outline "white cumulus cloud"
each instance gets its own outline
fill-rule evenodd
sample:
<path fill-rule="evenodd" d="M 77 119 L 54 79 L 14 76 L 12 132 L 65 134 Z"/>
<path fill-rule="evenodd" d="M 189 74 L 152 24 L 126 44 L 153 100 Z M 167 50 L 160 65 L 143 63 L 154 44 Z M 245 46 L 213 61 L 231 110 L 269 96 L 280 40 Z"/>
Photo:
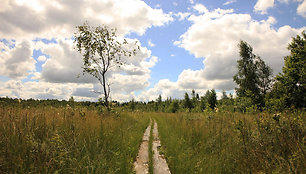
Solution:
<path fill-rule="evenodd" d="M 126 34 L 132 32 L 136 32 L 143 35 L 145 31 L 152 26 L 161 26 L 173 20 L 169 14 L 165 14 L 161 9 L 153 9 L 144 2 L 140 0 L 101 0 L 83 1 L 67 0 L 63 1 L 59 0 L 46 1 L 30 0 L 32 1 L 12 0 L 1 4 L 0 15 L 0 38 L 17 39 L 25 38 L 29 39 L 42 38 L 55 38 L 64 37 L 68 38 L 72 36 L 75 31 L 75 26 L 80 25 L 87 20 L 92 25 L 96 25 L 106 24 L 117 28 L 119 34 Z"/>
<path fill-rule="evenodd" d="M 235 85 L 232 80 L 233 75 L 236 73 L 236 62 L 239 58 L 239 51 L 238 44 L 240 40 L 247 41 L 254 49 L 254 53 L 262 57 L 265 62 L 274 69 L 274 74 L 280 72 L 284 62 L 283 57 L 289 54 L 287 46 L 293 36 L 301 33 L 304 28 L 296 29 L 289 26 L 283 26 L 276 30 L 272 26 L 276 21 L 276 19 L 272 17 L 262 21 L 256 21 L 248 14 L 240 14 L 234 13 L 230 10 L 216 9 L 216 10 L 199 15 L 193 15 L 188 19 L 193 22 L 192 26 L 180 37 L 180 40 L 174 42 L 174 44 L 185 49 L 198 58 L 204 58 L 203 61 L 204 68 L 200 70 L 184 70 L 180 75 L 176 83 L 183 89 L 209 89 L 213 88 L 221 90 L 223 89 L 228 90 L 233 89 Z"/>
<path fill-rule="evenodd" d="M 306 0 L 305 0 L 298 6 L 297 11 L 297 13 L 303 17 L 306 18 Z"/>
<path fill-rule="evenodd" d="M 254 11 L 259 13 L 262 14 L 266 14 L 268 9 L 273 7 L 274 5 L 274 0 L 258 0 L 254 7 Z"/>

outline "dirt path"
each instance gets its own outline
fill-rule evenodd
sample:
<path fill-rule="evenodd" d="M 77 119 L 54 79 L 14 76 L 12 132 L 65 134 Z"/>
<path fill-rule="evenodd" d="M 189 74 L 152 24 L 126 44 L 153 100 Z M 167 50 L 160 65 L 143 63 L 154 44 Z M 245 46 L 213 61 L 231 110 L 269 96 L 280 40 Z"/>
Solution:
<path fill-rule="evenodd" d="M 138 155 L 135 162 L 134 163 L 134 169 L 136 172 L 136 174 L 147 174 L 149 171 L 149 165 L 148 167 L 149 159 L 149 142 L 151 127 L 151 120 L 150 123 L 148 127 L 147 127 L 143 136 L 142 143 L 139 150 Z"/>
<path fill-rule="evenodd" d="M 149 161 L 149 143 L 151 126 L 152 122 L 150 122 L 150 123 L 146 130 L 145 131 L 139 151 L 138 155 L 135 162 L 134 163 L 134 169 L 136 173 L 137 174 L 148 174 L 149 172 L 149 165 L 148 167 Z M 151 159 L 153 162 L 153 173 L 156 174 L 169 174 L 171 173 L 168 166 L 166 161 L 163 155 L 160 155 L 159 150 L 159 149 L 161 145 L 158 135 L 158 129 L 157 124 L 154 120 L 153 137 L 153 142 L 152 147 L 153 155 L 153 159 Z"/>

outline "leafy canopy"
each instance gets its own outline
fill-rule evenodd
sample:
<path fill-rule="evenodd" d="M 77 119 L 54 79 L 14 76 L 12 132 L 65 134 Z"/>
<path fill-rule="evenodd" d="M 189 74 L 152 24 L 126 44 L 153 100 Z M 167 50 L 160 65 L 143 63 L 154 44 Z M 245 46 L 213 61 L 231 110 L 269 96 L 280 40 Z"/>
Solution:
<path fill-rule="evenodd" d="M 269 89 L 270 91 L 272 79 L 271 77 L 272 75 L 272 69 L 267 65 L 265 63 L 261 58 L 253 53 L 253 49 L 248 43 L 244 41 L 240 41 L 240 43 L 238 44 L 240 52 L 240 58 L 237 62 L 238 64 L 237 69 L 238 67 L 238 73 L 233 76 L 233 80 L 237 83 L 238 87 L 236 88 L 237 96 L 240 97 L 244 97 L 251 98 L 252 102 L 257 105 L 262 106 L 264 101 L 263 100 L 264 96 Z"/>
<path fill-rule="evenodd" d="M 290 55 L 285 57 L 285 63 L 281 73 L 276 77 L 277 83 L 274 88 L 278 87 L 278 94 L 282 94 L 285 99 L 286 104 L 288 107 L 293 106 L 300 108 L 305 107 L 306 103 L 306 46 L 306 35 L 304 30 L 301 36 L 297 35 L 294 39 L 293 37 L 292 40 L 288 47 L 290 51 Z"/>

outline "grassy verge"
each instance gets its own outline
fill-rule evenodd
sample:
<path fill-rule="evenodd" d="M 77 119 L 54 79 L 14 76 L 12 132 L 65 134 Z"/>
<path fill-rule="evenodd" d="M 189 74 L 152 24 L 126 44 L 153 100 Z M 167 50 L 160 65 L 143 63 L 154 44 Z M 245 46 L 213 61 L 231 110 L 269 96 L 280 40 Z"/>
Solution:
<path fill-rule="evenodd" d="M 284 114 L 279 117 L 267 114 L 248 115 L 228 113 L 213 113 L 208 115 L 196 113 L 192 114 L 185 113 L 175 114 L 153 114 L 150 115 L 157 120 L 159 127 L 159 131 L 163 150 L 172 173 L 303 173 L 305 169 L 305 127 L 305 113 L 291 113 Z"/>
<path fill-rule="evenodd" d="M 0 107 L 0 173 L 101 173 L 132 173 L 133 167 L 132 165 L 136 157 L 141 140 L 145 129 L 149 122 L 149 118 L 137 113 L 123 113 L 117 116 L 104 116 L 93 110 L 88 110 L 85 108 L 58 108 L 46 107 L 36 108 Z"/>

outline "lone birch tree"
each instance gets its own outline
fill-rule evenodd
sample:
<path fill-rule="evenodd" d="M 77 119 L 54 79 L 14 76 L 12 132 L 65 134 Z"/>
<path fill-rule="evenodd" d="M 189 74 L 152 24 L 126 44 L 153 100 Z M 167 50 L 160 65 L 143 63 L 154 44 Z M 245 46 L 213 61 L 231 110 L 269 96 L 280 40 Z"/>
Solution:
<path fill-rule="evenodd" d="M 98 80 L 103 89 L 103 92 L 97 92 L 104 95 L 104 103 L 109 110 L 109 105 L 110 87 L 110 83 L 109 83 L 106 75 L 109 70 L 117 66 L 119 67 L 124 64 L 122 57 L 130 57 L 136 54 L 137 49 L 141 49 L 135 43 L 134 47 L 125 47 L 123 46 L 129 44 L 125 38 L 123 42 L 120 42 L 116 34 L 116 29 L 110 27 L 105 25 L 94 27 L 90 26 L 85 22 L 84 24 L 76 27 L 77 31 L 74 36 L 75 36 L 76 49 L 83 55 L 83 74 L 86 73 L 90 74 Z"/>

